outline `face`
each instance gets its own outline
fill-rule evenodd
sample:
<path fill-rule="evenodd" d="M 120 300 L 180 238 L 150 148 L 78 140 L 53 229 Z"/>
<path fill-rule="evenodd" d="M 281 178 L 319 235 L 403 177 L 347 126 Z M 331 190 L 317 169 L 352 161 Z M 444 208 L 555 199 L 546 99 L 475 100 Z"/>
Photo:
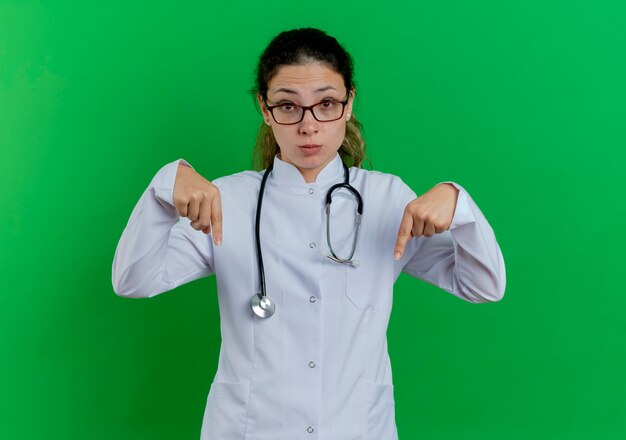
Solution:
<path fill-rule="evenodd" d="M 259 103 L 266 123 L 270 125 L 279 147 L 281 159 L 297 167 L 307 182 L 313 182 L 319 172 L 334 158 L 344 139 L 347 120 L 351 117 L 354 94 L 353 90 L 341 118 L 335 121 L 323 122 L 317 121 L 310 111 L 305 111 L 302 121 L 292 125 L 283 125 L 276 123 L 264 104 L 262 98 L 258 96 Z M 327 99 L 333 99 L 337 101 L 344 101 L 347 94 L 342 75 L 320 63 L 306 63 L 308 64 L 282 66 L 268 84 L 267 101 L 268 106 L 286 103 L 304 106 L 310 106 Z"/>

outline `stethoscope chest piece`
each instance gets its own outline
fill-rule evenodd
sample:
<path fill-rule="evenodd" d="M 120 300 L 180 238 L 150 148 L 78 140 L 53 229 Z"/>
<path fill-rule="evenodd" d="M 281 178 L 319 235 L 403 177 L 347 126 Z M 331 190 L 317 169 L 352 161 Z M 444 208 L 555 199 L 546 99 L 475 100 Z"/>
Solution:
<path fill-rule="evenodd" d="M 268 297 L 258 293 L 251 298 L 251 306 L 254 313 L 258 316 L 262 318 L 266 318 L 270 317 L 274 314 L 275 310 L 275 303 Z"/>

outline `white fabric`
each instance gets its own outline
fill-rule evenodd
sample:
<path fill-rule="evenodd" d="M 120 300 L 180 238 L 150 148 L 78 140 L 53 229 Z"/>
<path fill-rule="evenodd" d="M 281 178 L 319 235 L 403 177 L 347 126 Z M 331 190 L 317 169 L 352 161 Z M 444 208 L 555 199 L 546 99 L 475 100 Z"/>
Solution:
<path fill-rule="evenodd" d="M 401 260 L 393 259 L 394 244 L 405 206 L 417 196 L 396 176 L 351 167 L 350 182 L 363 195 L 364 211 L 355 259 L 361 261 L 358 268 L 336 263 L 321 254 L 329 251 L 326 242 L 325 196 L 328 188 L 344 179 L 339 155 L 319 173 L 315 183 L 306 183 L 297 168 L 277 158 L 265 189 L 261 222 L 261 238 L 268 296 L 276 303 L 276 315 L 267 319 L 257 318 L 250 309 L 250 297 L 260 291 L 254 236 L 254 219 L 262 172 L 246 171 L 212 181 L 220 188 L 223 212 L 223 245 L 214 247 L 210 236 L 190 228 L 188 218 L 179 218 L 172 203 L 174 179 L 180 159 L 161 168 L 135 206 L 117 247 L 113 263 L 112 278 L 115 293 L 127 297 L 151 297 L 212 273 L 217 277 L 222 341 L 217 372 L 209 392 L 202 427 L 201 440 L 283 440 L 306 439 L 333 440 L 397 440 L 391 366 L 387 349 L 386 332 L 392 304 L 393 285 L 402 270 L 470 302 L 498 301 L 503 295 L 506 282 L 504 260 L 491 227 L 463 187 L 451 181 L 460 191 L 451 228 L 441 234 L 411 239 Z M 343 258 L 351 249 L 356 201 L 345 189 L 334 194 L 331 210 L 332 247 Z"/>

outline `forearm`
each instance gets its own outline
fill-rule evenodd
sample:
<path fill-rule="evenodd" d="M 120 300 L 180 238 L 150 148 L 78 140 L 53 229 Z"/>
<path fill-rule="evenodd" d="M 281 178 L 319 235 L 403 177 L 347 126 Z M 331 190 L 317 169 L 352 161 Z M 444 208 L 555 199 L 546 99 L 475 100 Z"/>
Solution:
<path fill-rule="evenodd" d="M 506 276 L 504 260 L 493 230 L 476 204 L 461 186 L 452 182 L 444 182 L 453 186 L 459 191 L 454 216 L 449 230 L 431 237 L 420 237 L 416 251 L 403 270 L 411 275 L 436 285 L 449 292 L 469 302 L 479 302 L 498 301 L 503 297 L 506 284 Z"/>
<path fill-rule="evenodd" d="M 165 165 L 155 176 L 136 205 L 117 245 L 112 267 L 112 281 L 114 290 L 117 295 L 128 297 L 150 297 L 172 289 L 181 284 L 211 273 L 210 266 L 207 255 L 210 253 L 209 244 L 202 242 L 202 237 L 195 238 L 185 219 L 180 219 L 171 199 L 178 161 Z"/>

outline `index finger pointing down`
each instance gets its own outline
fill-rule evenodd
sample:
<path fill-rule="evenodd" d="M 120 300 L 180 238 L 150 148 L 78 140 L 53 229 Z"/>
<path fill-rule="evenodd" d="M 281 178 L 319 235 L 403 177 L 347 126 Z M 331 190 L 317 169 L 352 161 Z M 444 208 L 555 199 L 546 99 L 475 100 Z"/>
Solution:
<path fill-rule="evenodd" d="M 221 198 L 218 190 L 216 197 L 212 200 L 211 225 L 213 233 L 213 238 L 214 242 L 217 246 L 221 245 L 222 239 L 222 217 Z"/>
<path fill-rule="evenodd" d="M 405 211 L 402 221 L 400 225 L 394 251 L 394 259 L 399 260 L 404 252 L 406 244 L 412 237 L 413 218 L 409 212 Z"/>

